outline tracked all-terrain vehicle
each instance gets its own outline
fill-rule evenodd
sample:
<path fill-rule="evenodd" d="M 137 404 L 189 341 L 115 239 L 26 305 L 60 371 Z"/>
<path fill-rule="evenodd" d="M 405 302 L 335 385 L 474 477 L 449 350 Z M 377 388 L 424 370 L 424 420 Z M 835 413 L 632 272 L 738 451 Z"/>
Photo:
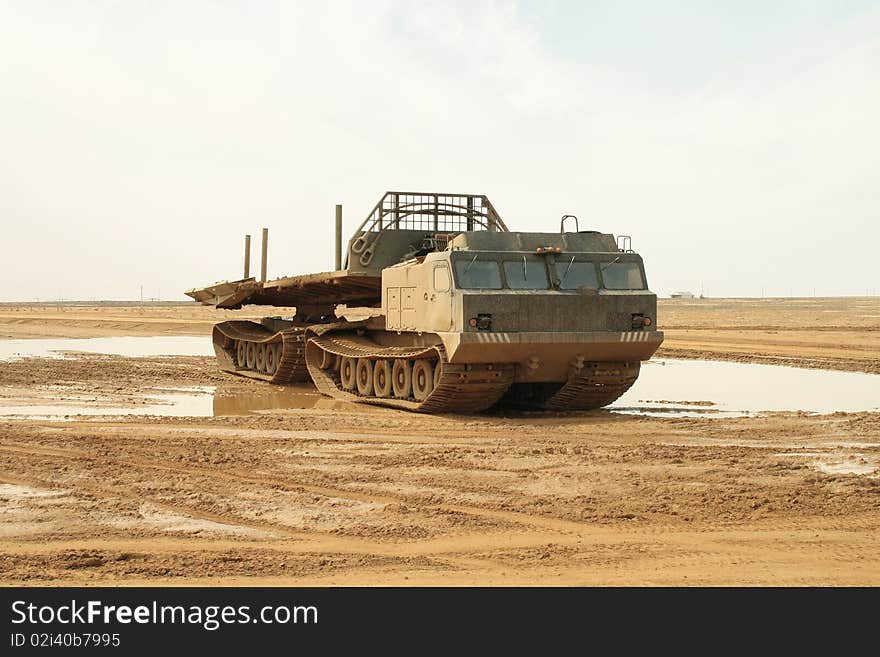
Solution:
<path fill-rule="evenodd" d="M 312 381 L 319 391 L 334 398 L 433 413 L 482 411 L 500 402 L 551 410 L 597 409 L 614 401 L 635 383 L 642 361 L 649 359 L 661 343 L 664 335 L 655 329 L 657 297 L 648 290 L 642 258 L 631 250 L 629 237 L 579 230 L 575 216 L 564 216 L 558 233 L 510 232 L 485 195 L 386 192 L 350 240 L 344 267 L 341 263 L 340 213 L 337 205 L 337 271 L 264 281 L 249 278 L 186 291 L 197 301 L 225 309 L 255 304 L 296 307 L 294 317 L 266 317 L 261 322 L 229 321 L 215 325 L 212 340 L 222 370 L 278 384 Z"/>

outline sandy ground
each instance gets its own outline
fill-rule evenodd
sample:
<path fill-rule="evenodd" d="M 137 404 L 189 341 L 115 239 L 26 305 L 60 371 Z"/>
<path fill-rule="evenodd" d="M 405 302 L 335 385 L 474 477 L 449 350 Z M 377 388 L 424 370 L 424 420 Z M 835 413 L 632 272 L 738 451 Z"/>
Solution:
<path fill-rule="evenodd" d="M 101 305 L 29 304 L 0 303 L 0 339 L 42 338 L 49 337 L 80 338 L 116 336 L 189 335 L 210 335 L 212 326 L 217 322 L 235 319 L 256 319 L 269 315 L 287 316 L 293 314 L 295 309 L 250 306 L 238 311 L 222 310 L 198 305 L 193 302 L 176 305 L 165 304 Z"/>
<path fill-rule="evenodd" d="M 880 413 L 813 415 L 791 412 L 748 418 L 650 418 L 609 413 L 535 414 L 508 412 L 477 416 L 429 417 L 344 404 L 214 418 L 134 417 L 0 422 L 0 584 L 117 584 L 466 585 L 600 584 L 745 585 L 880 584 Z M 807 300 L 662 302 L 660 326 L 668 331 L 667 354 L 878 371 L 880 299 Z M 212 385 L 227 393 L 262 390 L 265 385 L 218 373 L 208 357 L 136 358 L 85 356 L 76 360 L 33 359 L 0 364 L 0 397 L 136 406 L 144 395 L 169 387 Z M 0 307 L 0 337 L 205 334 L 219 317 L 259 316 L 261 309 L 224 313 L 196 307 L 63 308 Z"/>
<path fill-rule="evenodd" d="M 880 373 L 880 297 L 843 298 L 701 300 L 660 300 L 660 328 L 666 333 L 666 340 L 658 355 L 671 357 L 704 358 Z"/>

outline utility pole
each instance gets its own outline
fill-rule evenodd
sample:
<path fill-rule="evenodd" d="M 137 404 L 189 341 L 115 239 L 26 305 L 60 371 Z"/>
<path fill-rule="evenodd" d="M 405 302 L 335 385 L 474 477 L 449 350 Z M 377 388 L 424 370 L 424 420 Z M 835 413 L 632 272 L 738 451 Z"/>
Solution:
<path fill-rule="evenodd" d="M 342 205 L 338 204 L 335 207 L 335 240 L 334 251 L 335 257 L 334 266 L 336 271 L 341 270 L 342 266 Z"/>
<path fill-rule="evenodd" d="M 267 260 L 268 238 L 268 228 L 262 228 L 262 248 L 261 271 L 261 275 L 260 282 L 266 282 L 267 278 Z"/>
<path fill-rule="evenodd" d="M 250 274 L 250 255 L 251 247 L 250 249 L 251 237 L 249 234 L 245 234 L 244 257 L 244 267 L 243 278 L 245 279 L 249 278 Z"/>

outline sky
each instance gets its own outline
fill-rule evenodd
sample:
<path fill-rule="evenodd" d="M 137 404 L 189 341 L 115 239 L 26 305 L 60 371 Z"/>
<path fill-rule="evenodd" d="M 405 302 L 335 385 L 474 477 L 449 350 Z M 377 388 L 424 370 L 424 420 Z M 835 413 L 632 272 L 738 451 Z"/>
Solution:
<path fill-rule="evenodd" d="M 438 2 L 0 1 L 0 301 L 126 299 L 146 298 L 181 299 L 188 288 L 241 277 L 244 233 L 254 235 L 252 270 L 258 269 L 260 228 L 269 228 L 269 278 L 332 269 L 334 204 L 343 203 L 346 239 L 387 189 L 487 194 L 511 230 L 556 232 L 562 214 L 576 214 L 581 228 L 632 236 L 633 248 L 644 256 L 650 288 L 661 295 L 683 289 L 712 296 L 864 295 L 880 293 L 880 2 L 791 0 L 722 2 L 448 1 Z"/>

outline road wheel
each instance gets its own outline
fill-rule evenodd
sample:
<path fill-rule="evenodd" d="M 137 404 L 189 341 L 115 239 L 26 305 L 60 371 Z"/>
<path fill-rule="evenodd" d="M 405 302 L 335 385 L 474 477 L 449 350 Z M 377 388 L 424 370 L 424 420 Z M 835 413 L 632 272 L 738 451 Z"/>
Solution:
<path fill-rule="evenodd" d="M 242 340 L 238 340 L 236 344 L 236 365 L 241 368 L 246 367 L 246 342 Z"/>
<path fill-rule="evenodd" d="M 413 368 L 412 379 L 413 395 L 417 401 L 424 401 L 429 395 L 433 389 L 433 366 L 432 362 L 426 359 L 418 359 Z"/>
<path fill-rule="evenodd" d="M 256 346 L 256 357 L 255 362 L 257 371 L 261 372 L 265 372 L 266 362 L 266 343 L 258 343 Z"/>
<path fill-rule="evenodd" d="M 349 357 L 343 357 L 342 359 L 340 371 L 340 376 L 343 389 L 351 391 L 355 389 L 356 385 L 356 359 Z"/>
<path fill-rule="evenodd" d="M 364 396 L 372 396 L 373 392 L 373 362 L 367 358 L 361 358 L 357 360 L 356 370 L 357 388 L 359 393 Z"/>
<path fill-rule="evenodd" d="M 268 345 L 266 350 L 265 365 L 265 370 L 267 374 L 272 375 L 276 372 L 280 358 L 282 344 L 274 344 L 272 345 Z"/>
<path fill-rule="evenodd" d="M 388 360 L 377 360 L 374 366 L 373 379 L 373 385 L 376 397 L 387 398 L 392 396 L 392 369 Z"/>
<path fill-rule="evenodd" d="M 411 361 L 400 359 L 393 360 L 392 373 L 392 387 L 395 398 L 406 399 L 412 395 L 412 365 Z"/>
<path fill-rule="evenodd" d="M 255 343 L 248 341 L 246 344 L 246 365 L 248 369 L 255 369 L 256 359 L 256 347 Z"/>

